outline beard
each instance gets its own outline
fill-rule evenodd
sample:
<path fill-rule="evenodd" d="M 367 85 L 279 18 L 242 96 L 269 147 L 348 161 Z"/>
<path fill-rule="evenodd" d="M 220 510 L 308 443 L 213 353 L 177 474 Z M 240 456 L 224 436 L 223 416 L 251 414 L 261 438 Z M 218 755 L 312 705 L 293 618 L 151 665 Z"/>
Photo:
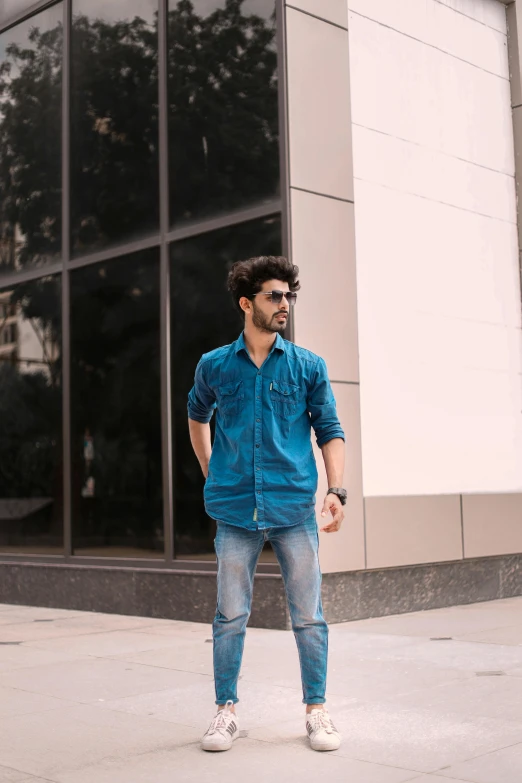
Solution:
<path fill-rule="evenodd" d="M 255 300 L 253 303 L 253 311 L 252 322 L 254 326 L 262 332 L 271 334 L 276 333 L 282 334 L 285 331 L 288 319 L 288 317 L 284 323 L 279 323 L 275 320 L 280 313 L 276 313 L 271 317 L 266 316 L 256 307 Z"/>

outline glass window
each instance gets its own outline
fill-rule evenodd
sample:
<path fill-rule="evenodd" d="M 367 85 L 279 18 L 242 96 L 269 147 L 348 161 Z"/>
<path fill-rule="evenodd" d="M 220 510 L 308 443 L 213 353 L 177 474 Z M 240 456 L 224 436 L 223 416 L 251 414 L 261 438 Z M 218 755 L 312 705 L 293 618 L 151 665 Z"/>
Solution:
<path fill-rule="evenodd" d="M 108 3 L 97 0 L 73 0 L 73 17 L 71 47 L 72 67 L 71 118 L 71 253 L 77 255 L 157 231 L 159 222 L 158 149 L 157 20 L 157 0 L 114 0 Z"/>
<path fill-rule="evenodd" d="M 170 211 L 171 221 L 178 224 L 261 202 L 276 197 L 279 187 L 277 64 L 274 0 L 194 0 L 190 2 L 170 0 L 168 28 L 168 48 Z"/>
<path fill-rule="evenodd" d="M 0 272 L 43 265 L 58 258 L 61 252 L 61 131 L 62 71 L 62 3 L 42 12 L 0 35 Z"/>
<path fill-rule="evenodd" d="M 160 388 L 160 319 L 158 250 L 154 248 L 109 262 L 86 267 L 71 273 L 71 421 L 72 443 L 72 534 L 74 554 L 123 557 L 163 557 L 164 546 L 163 523 Z"/>
<path fill-rule="evenodd" d="M 234 261 L 258 255 L 281 253 L 281 228 L 279 215 L 230 227 L 171 245 L 171 309 L 172 382 L 174 441 L 174 499 L 175 555 L 189 559 L 213 559 L 214 522 L 205 514 L 203 502 L 203 477 L 190 443 L 187 418 L 187 396 L 193 384 L 195 368 L 202 354 L 237 339 L 244 326 L 226 288 L 226 277 L 231 265 Z"/>
<path fill-rule="evenodd" d="M 0 24 L 6 23 L 29 9 L 36 4 L 36 0 L 3 0 L 0 4 Z"/>
<path fill-rule="evenodd" d="M 0 551 L 14 553 L 62 554 L 63 549 L 62 434 L 61 337 L 61 309 L 60 278 L 47 277 L 36 281 L 21 284 L 0 293 Z"/>

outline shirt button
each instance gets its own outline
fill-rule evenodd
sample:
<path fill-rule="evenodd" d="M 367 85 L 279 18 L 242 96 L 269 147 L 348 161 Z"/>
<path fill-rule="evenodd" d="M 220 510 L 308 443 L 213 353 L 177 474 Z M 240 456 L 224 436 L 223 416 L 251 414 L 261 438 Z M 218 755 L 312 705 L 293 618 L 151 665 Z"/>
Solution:
<path fill-rule="evenodd" d="M 260 422 L 260 419 L 258 418 L 255 420 L 258 422 Z"/>
<path fill-rule="evenodd" d="M 257 490 L 257 494 L 261 494 L 261 490 Z"/>
<path fill-rule="evenodd" d="M 256 444 L 256 448 L 259 448 L 259 444 Z"/>

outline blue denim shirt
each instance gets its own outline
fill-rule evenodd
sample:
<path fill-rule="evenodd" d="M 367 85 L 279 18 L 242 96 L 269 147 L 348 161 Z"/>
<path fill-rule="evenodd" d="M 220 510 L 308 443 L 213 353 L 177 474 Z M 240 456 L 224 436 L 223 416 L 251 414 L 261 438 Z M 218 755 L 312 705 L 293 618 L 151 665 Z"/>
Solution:
<path fill-rule="evenodd" d="M 250 357 L 242 334 L 236 342 L 203 355 L 196 369 L 194 386 L 188 395 L 188 418 L 207 424 L 216 410 L 215 434 L 204 495 L 206 512 L 215 520 L 253 530 L 292 525 L 306 521 L 314 512 L 318 473 L 311 441 L 311 426 L 314 430 L 319 448 L 333 438 L 344 438 L 324 360 L 310 352 L 287 341 L 278 334 L 268 357 L 259 370 Z"/>

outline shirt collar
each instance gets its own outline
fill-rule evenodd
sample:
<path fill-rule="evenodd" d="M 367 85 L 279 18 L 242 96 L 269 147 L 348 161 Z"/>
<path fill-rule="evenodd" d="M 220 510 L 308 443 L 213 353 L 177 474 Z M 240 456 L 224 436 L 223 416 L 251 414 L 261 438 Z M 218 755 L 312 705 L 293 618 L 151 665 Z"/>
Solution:
<path fill-rule="evenodd" d="M 284 353 L 286 351 L 285 342 L 279 333 L 276 335 L 276 339 L 270 353 L 275 350 L 277 350 Z M 248 354 L 244 338 L 244 332 L 242 332 L 237 340 L 235 344 L 235 352 L 236 354 L 243 350 Z"/>

